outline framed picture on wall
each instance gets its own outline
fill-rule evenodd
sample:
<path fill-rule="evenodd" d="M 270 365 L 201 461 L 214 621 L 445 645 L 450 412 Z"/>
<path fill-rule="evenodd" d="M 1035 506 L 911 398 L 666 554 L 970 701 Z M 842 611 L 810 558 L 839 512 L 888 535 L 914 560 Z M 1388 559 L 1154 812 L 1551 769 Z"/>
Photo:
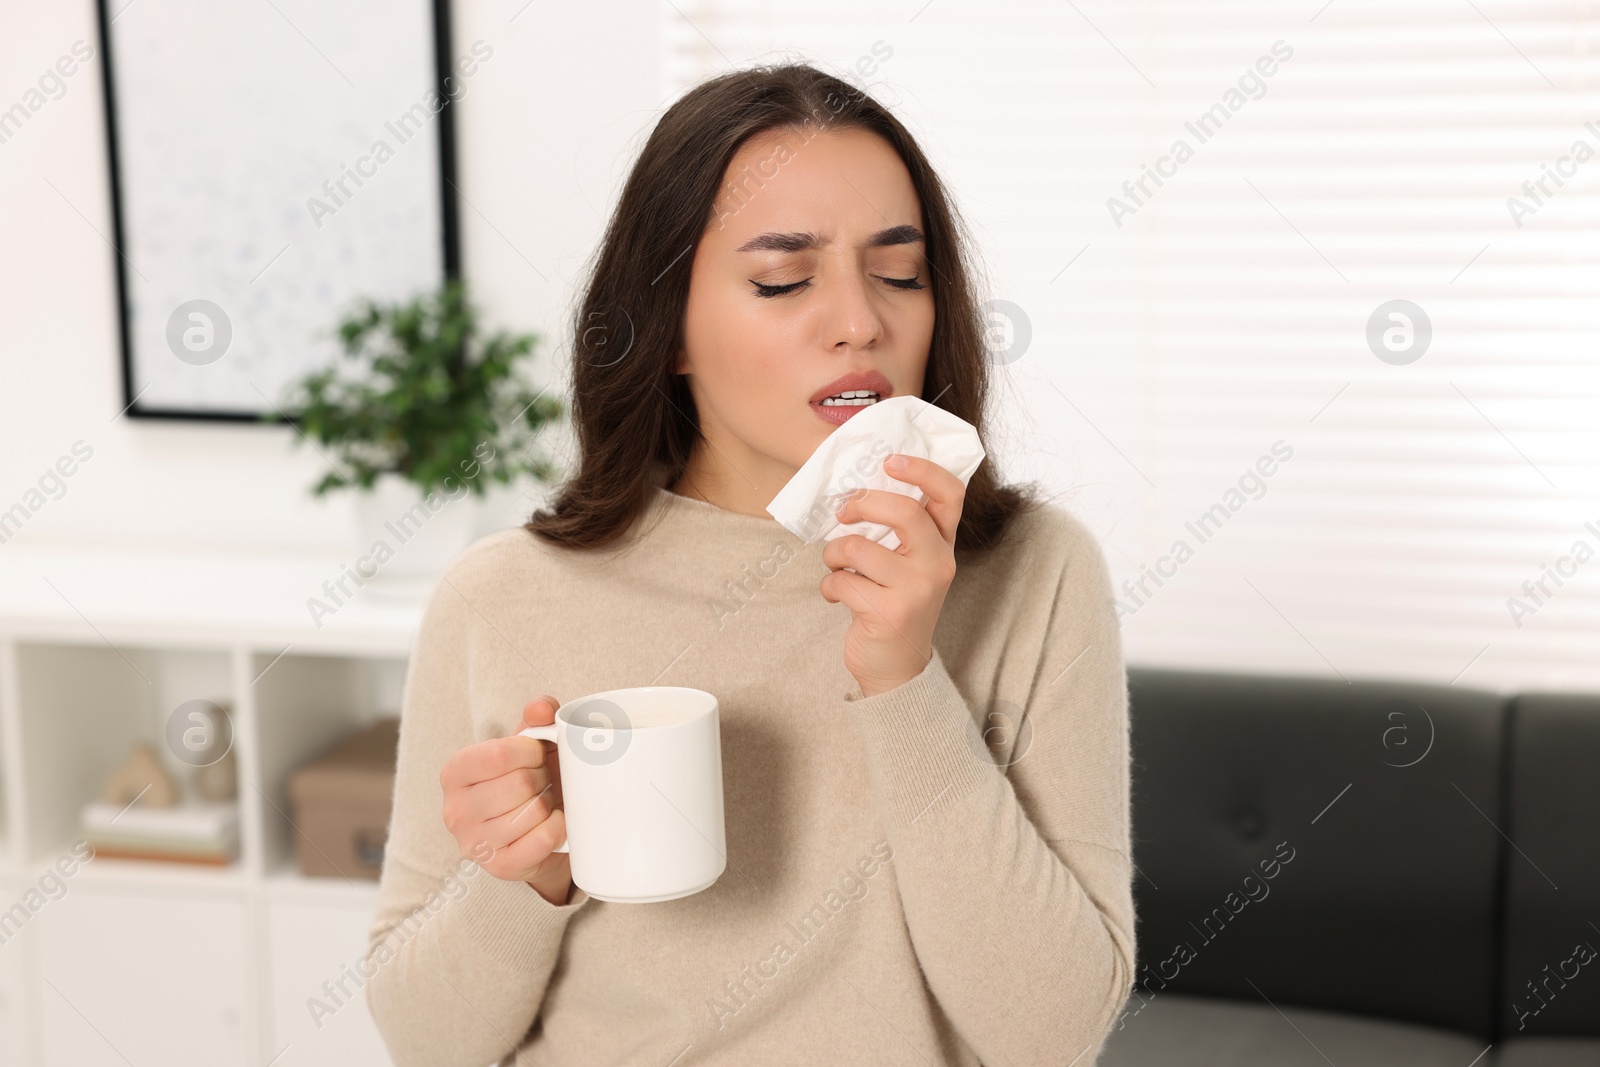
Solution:
<path fill-rule="evenodd" d="M 452 105 L 462 98 L 491 49 L 480 45 L 452 60 L 447 0 L 271 0 L 246 4 L 217 4 L 201 0 L 98 0 L 120 306 L 123 398 L 129 417 L 257 421 L 265 415 L 285 418 L 289 383 L 338 359 L 336 324 L 358 299 L 403 300 L 459 274 Z"/>

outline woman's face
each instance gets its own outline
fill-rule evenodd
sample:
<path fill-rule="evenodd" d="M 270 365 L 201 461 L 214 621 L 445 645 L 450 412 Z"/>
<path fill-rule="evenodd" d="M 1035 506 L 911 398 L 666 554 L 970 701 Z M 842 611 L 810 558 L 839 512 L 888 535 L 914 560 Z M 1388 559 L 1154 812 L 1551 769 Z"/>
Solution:
<path fill-rule="evenodd" d="M 860 407 L 814 404 L 815 395 L 862 387 L 886 396 L 920 395 L 935 316 L 920 202 L 905 166 L 890 145 L 872 133 L 851 129 L 820 132 L 810 127 L 770 131 L 747 142 L 731 160 L 711 222 L 694 255 L 678 372 L 686 374 L 708 447 L 698 448 L 684 480 L 686 491 L 732 509 L 757 515 L 826 437 Z M 843 375 L 881 375 L 838 386 Z"/>

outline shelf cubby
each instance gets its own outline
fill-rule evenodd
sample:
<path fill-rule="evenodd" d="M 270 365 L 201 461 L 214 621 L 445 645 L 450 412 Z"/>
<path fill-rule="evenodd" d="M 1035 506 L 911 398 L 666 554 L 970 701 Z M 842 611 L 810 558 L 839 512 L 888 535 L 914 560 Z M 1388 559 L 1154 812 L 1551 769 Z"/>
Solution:
<path fill-rule="evenodd" d="M 276 658 L 257 652 L 251 658 L 259 757 L 263 870 L 273 872 L 278 884 L 294 866 L 298 833 L 288 784 L 293 772 L 374 720 L 398 714 L 406 662 L 403 658 L 286 654 Z"/>
<path fill-rule="evenodd" d="M 202 699 L 225 705 L 232 703 L 230 660 L 226 650 L 21 642 L 15 645 L 20 743 L 28 758 L 21 769 L 24 851 L 13 858 L 25 874 L 55 863 L 81 839 L 79 820 L 84 804 L 100 799 L 105 782 L 140 741 L 149 742 L 178 786 L 181 799 L 192 795 L 192 768 L 172 754 L 165 740 L 168 717 L 187 701 Z M 113 874 L 122 864 L 133 874 L 154 866 L 171 867 L 177 877 L 237 877 L 243 856 L 226 868 L 97 857 L 84 868 L 96 877 Z M 241 757 L 236 730 L 235 759 Z"/>

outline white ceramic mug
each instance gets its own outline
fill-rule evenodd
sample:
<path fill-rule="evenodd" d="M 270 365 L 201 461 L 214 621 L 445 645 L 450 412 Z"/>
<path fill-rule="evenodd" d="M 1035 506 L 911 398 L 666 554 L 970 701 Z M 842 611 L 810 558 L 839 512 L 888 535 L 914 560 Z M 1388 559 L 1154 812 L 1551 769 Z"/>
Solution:
<path fill-rule="evenodd" d="M 714 694 L 688 687 L 646 686 L 605 691 L 577 698 L 558 709 L 554 724 L 527 728 L 520 734 L 556 743 L 567 837 L 556 850 L 570 852 L 572 881 L 594 898 L 615 903 L 647 903 L 678 899 L 710 887 L 726 868 L 726 851 L 718 701 Z"/>

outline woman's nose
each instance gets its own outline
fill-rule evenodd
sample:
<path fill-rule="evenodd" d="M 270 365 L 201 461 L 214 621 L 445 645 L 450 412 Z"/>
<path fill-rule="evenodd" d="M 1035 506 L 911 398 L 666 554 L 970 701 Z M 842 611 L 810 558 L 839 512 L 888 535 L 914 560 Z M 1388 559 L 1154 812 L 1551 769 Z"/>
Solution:
<path fill-rule="evenodd" d="M 881 337 L 882 323 L 874 307 L 869 287 L 871 279 L 856 271 L 846 271 L 837 277 L 834 284 L 829 286 L 829 297 L 831 344 L 836 346 L 842 343 L 855 348 L 865 348 Z"/>

